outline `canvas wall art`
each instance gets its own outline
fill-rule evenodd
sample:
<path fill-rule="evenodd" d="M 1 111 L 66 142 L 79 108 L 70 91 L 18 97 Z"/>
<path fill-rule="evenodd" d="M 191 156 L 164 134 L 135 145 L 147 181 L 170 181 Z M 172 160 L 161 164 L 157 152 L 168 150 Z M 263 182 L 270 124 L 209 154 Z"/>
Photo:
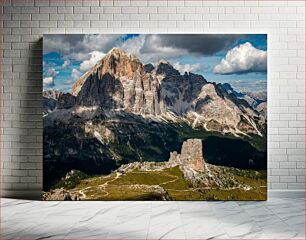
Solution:
<path fill-rule="evenodd" d="M 71 35 L 43 35 L 43 200 L 265 200 L 267 196 L 267 35 L 263 34 L 120 34 L 116 35 L 104 34 L 75 34 Z"/>

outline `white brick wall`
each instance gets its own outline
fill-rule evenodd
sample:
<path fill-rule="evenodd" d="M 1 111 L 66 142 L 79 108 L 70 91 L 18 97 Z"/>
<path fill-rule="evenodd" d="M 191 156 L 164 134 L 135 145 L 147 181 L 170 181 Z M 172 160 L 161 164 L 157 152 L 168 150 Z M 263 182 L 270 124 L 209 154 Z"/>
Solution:
<path fill-rule="evenodd" d="M 3 195 L 13 195 L 20 190 L 33 193 L 42 191 L 42 128 L 41 101 L 42 79 L 41 75 L 42 59 L 42 42 L 41 38 L 43 33 L 161 33 L 169 32 L 220 33 L 268 33 L 269 42 L 268 47 L 269 59 L 268 100 L 268 130 L 269 190 L 305 190 L 305 114 L 305 25 L 304 18 L 305 12 L 304 1 L 198 1 L 194 0 L 186 1 L 126 0 L 122 1 L 112 0 L 66 0 L 2 0 L 3 42 L 1 49 L 3 55 L 2 78 L 2 95 L 3 105 L 1 117 L 2 121 L 2 147 L 1 170 Z"/>

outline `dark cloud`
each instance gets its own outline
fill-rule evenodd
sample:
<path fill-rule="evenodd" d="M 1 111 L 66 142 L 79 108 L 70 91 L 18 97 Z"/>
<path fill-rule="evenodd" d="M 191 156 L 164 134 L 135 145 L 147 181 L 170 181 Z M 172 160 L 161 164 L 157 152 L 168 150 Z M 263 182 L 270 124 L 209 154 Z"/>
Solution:
<path fill-rule="evenodd" d="M 156 59 L 161 57 L 159 56 L 170 58 L 182 56 L 189 54 L 209 56 L 231 47 L 237 40 L 246 35 L 236 34 L 225 35 L 215 34 L 159 34 L 157 35 L 153 34 L 134 36 L 131 38 L 126 39 L 127 35 L 111 34 L 48 34 L 44 36 L 43 45 L 44 53 L 53 52 L 57 52 L 67 59 L 72 59 L 80 61 L 84 61 L 90 57 L 90 53 L 94 51 L 98 51 L 102 53 L 106 53 L 113 47 L 122 47 L 144 59 Z"/>
<path fill-rule="evenodd" d="M 46 34 L 48 35 L 44 35 L 43 42 L 43 47 L 44 53 L 53 52 L 58 52 L 62 54 L 66 54 L 70 52 L 72 48 L 74 48 L 77 44 L 83 40 L 85 35 L 81 34 Z"/>
<path fill-rule="evenodd" d="M 91 52 L 95 51 L 108 52 L 112 47 L 117 46 L 120 42 L 120 35 L 114 34 L 58 34 L 54 35 L 50 34 L 46 34 L 48 35 L 44 35 L 43 44 L 43 49 L 44 53 L 53 52 L 57 52 L 69 59 L 69 58 L 77 60 L 83 60 L 87 58 Z"/>
<path fill-rule="evenodd" d="M 237 34 L 229 34 L 231 35 L 223 34 L 160 34 L 158 35 L 147 35 L 146 40 L 141 50 L 141 53 L 147 53 L 159 51 L 159 52 L 170 51 L 175 49 L 177 50 L 179 49 L 186 52 L 196 54 L 203 55 L 207 56 L 215 54 L 221 51 L 226 49 L 231 46 L 239 39 L 245 37 L 245 35 Z"/>

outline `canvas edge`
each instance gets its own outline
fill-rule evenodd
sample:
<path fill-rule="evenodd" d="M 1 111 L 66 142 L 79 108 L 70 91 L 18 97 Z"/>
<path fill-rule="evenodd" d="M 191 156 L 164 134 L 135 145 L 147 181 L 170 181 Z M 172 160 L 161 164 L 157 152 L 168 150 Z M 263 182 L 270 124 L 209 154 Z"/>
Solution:
<path fill-rule="evenodd" d="M 16 199 L 33 200 L 42 200 L 42 191 L 40 190 L 2 190 L 1 195 L 2 198 L 12 198 Z M 267 200 L 269 200 L 272 198 L 305 198 L 305 190 L 268 190 L 268 196 Z"/>

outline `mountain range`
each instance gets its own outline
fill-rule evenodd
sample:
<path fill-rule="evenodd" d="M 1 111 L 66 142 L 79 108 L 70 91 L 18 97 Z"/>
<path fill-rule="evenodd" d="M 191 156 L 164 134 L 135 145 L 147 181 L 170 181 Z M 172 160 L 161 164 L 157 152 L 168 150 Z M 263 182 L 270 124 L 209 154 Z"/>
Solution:
<path fill-rule="evenodd" d="M 53 110 L 76 108 L 100 107 L 105 111 L 122 111 L 140 115 L 146 118 L 160 119 L 171 121 L 184 120 L 194 127 L 201 127 L 209 131 L 217 131 L 225 133 L 231 133 L 235 135 L 253 133 L 253 134 L 262 135 L 265 128 L 265 115 L 260 113 L 256 107 L 261 104 L 254 104 L 244 99 L 247 97 L 255 102 L 254 98 L 246 94 L 239 94 L 233 90 L 229 84 L 217 84 L 213 82 L 209 82 L 201 75 L 190 73 L 186 73 L 182 76 L 168 61 L 162 60 L 154 67 L 152 64 L 143 65 L 135 56 L 114 47 L 107 55 L 96 64 L 93 68 L 88 71 L 73 85 L 71 93 L 61 93 L 55 92 L 51 94 L 50 91 L 44 92 L 44 112 L 49 114 Z M 54 100 L 58 102 L 56 107 Z"/>

